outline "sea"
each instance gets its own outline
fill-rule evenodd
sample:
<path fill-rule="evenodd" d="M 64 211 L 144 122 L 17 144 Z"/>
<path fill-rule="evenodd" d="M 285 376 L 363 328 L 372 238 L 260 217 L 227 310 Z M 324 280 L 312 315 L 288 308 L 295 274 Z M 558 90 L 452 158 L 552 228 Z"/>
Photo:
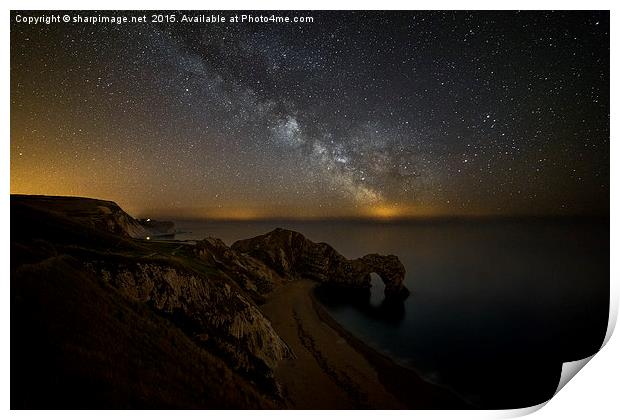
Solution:
<path fill-rule="evenodd" d="M 405 284 L 412 294 L 402 303 L 384 302 L 383 283 L 374 273 L 370 292 L 352 295 L 335 292 L 321 286 L 316 295 L 334 319 L 363 342 L 402 365 L 414 370 L 425 380 L 452 391 L 475 408 L 520 408 L 538 404 L 552 397 L 558 385 L 563 362 L 578 360 L 594 354 L 601 346 L 606 333 L 609 310 L 609 221 L 559 218 L 555 219 L 498 219 L 398 221 L 211 221 L 177 220 L 177 240 L 199 240 L 209 236 L 218 237 L 229 245 L 238 240 L 263 234 L 277 227 L 296 230 L 315 242 L 327 242 L 347 258 L 357 258 L 369 253 L 393 254 L 398 256 L 406 268 Z"/>

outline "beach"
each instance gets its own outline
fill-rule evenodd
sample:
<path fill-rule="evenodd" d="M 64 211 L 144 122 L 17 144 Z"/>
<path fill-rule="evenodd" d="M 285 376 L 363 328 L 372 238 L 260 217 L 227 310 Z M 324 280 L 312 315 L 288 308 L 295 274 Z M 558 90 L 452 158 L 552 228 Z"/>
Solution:
<path fill-rule="evenodd" d="M 300 280 L 291 282 L 275 290 L 261 307 L 262 312 L 269 318 L 274 328 L 292 349 L 295 358 L 280 361 L 275 370 L 275 376 L 280 386 L 287 408 L 302 409 L 358 409 L 363 408 L 380 409 L 445 408 L 468 408 L 465 403 L 448 391 L 422 380 L 414 371 L 398 365 L 354 337 L 331 318 L 314 296 L 315 283 L 309 280 Z"/>

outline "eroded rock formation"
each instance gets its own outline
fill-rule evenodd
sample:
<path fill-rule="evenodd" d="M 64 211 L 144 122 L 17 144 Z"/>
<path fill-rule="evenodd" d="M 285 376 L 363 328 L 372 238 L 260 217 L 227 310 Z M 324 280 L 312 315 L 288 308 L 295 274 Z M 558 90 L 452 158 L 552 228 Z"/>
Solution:
<path fill-rule="evenodd" d="M 263 295 L 272 291 L 275 286 L 282 284 L 285 280 L 283 279 L 269 267 L 261 261 L 229 248 L 223 241 L 217 238 L 210 237 L 197 242 L 193 249 L 196 256 L 201 260 L 216 267 L 224 272 L 239 285 L 243 289 L 250 292 L 254 295 Z"/>
<path fill-rule="evenodd" d="M 235 242 L 231 247 L 235 251 L 252 257 L 261 261 L 285 278 L 307 278 L 330 284 L 353 287 L 370 287 L 371 283 L 370 274 L 374 272 L 380 276 L 385 285 L 385 293 L 388 298 L 405 298 L 409 293 L 403 283 L 405 274 L 405 268 L 396 255 L 383 256 L 378 254 L 370 254 L 357 259 L 350 260 L 339 254 L 336 250 L 326 243 L 315 243 L 297 232 L 278 228 L 266 234 L 252 238 Z"/>
<path fill-rule="evenodd" d="M 105 260 L 91 260 L 86 266 L 105 283 L 115 288 L 131 299 L 148 305 L 161 314 L 173 319 L 193 339 L 228 360 L 234 369 L 250 374 L 254 377 L 271 377 L 271 371 L 277 362 L 292 355 L 289 348 L 273 329 L 270 322 L 265 318 L 256 305 L 233 281 L 217 274 L 205 276 L 180 267 L 175 267 L 169 263 L 157 262 L 148 263 L 116 258 L 114 265 Z"/>

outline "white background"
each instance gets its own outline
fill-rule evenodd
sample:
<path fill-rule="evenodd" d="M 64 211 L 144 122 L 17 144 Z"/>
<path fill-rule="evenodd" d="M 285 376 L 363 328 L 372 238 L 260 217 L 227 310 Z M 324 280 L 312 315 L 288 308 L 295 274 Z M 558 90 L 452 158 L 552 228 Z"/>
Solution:
<path fill-rule="evenodd" d="M 437 1 L 339 1 L 335 0 L 289 1 L 274 0 L 260 1 L 150 1 L 108 1 L 12 1 L 4 2 L 0 50 L 2 78 L 1 126 L 3 142 L 0 148 L 0 170 L 4 192 L 0 196 L 0 222 L 2 238 L 0 253 L 0 275 L 3 301 L 0 307 L 0 322 L 2 326 L 0 397 L 5 413 L 10 409 L 10 375 L 9 330 L 10 326 L 9 231 L 9 208 L 10 178 L 9 153 L 10 135 L 9 126 L 10 98 L 9 33 L 10 9 L 102 9 L 133 9 L 220 10 L 299 9 L 312 10 L 333 9 L 420 9 L 465 9 L 472 10 L 491 9 L 543 9 L 584 9 L 611 10 L 611 113 L 617 104 L 617 47 L 616 12 L 611 1 Z M 619 355 L 620 347 L 618 338 L 613 336 L 598 354 L 548 403 L 528 416 L 533 419 L 620 419 Z M 86 417 L 107 419 L 111 416 L 126 418 L 137 416 L 167 419 L 171 416 L 199 418 L 212 417 L 231 419 L 242 418 L 256 420 L 293 417 L 314 419 L 318 416 L 333 419 L 353 416 L 357 419 L 432 418 L 497 418 L 518 416 L 532 410 L 519 411 L 467 412 L 367 411 L 349 412 L 336 411 L 320 412 L 283 411 L 273 412 L 208 412 L 188 411 L 173 413 L 161 411 L 144 413 L 130 412 L 10 412 L 10 417 L 21 418 L 39 417 L 65 419 L 69 418 L 82 419 Z M 611 240 L 612 313 L 610 322 L 614 324 L 617 316 L 619 265 L 620 257 L 617 244 L 618 224 L 614 219 L 618 213 L 617 168 L 619 164 L 617 146 L 611 141 Z M 612 139 L 618 125 L 612 117 L 611 122 Z"/>

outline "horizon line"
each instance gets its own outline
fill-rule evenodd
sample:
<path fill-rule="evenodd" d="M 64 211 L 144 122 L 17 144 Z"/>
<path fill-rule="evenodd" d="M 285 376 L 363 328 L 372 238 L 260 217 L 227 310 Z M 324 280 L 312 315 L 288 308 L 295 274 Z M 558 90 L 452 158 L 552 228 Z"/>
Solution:
<path fill-rule="evenodd" d="M 554 219 L 569 220 L 584 219 L 597 220 L 606 219 L 610 221 L 611 213 L 590 212 L 572 213 L 513 213 L 463 214 L 427 214 L 392 216 L 353 215 L 349 216 L 259 216 L 255 217 L 189 216 L 184 216 L 180 213 L 177 215 L 164 213 L 159 215 L 156 209 L 151 215 L 146 211 L 135 212 L 136 216 L 129 215 L 135 219 L 149 218 L 162 220 L 167 219 L 182 221 L 227 222 L 336 222 L 376 222 L 380 223 L 449 221 L 500 220 L 547 220 Z M 81 195 L 60 195 L 15 193 L 11 192 L 9 196 L 59 198 L 72 198 L 103 201 L 114 203 L 124 211 L 127 211 L 114 200 L 96 197 L 89 197 Z"/>
<path fill-rule="evenodd" d="M 587 219 L 591 220 L 610 219 L 610 214 L 588 213 L 582 213 L 580 214 L 498 214 L 476 215 L 425 215 L 393 217 L 346 216 L 299 217 L 289 216 L 260 217 L 252 218 L 200 217 L 191 216 L 155 215 L 150 217 L 159 220 L 167 218 L 179 221 L 224 222 L 376 222 L 385 223 L 408 222 L 456 221 L 479 220 L 522 220 L 526 219 L 533 220 L 544 220 L 557 219 L 561 220 L 576 219 Z"/>

